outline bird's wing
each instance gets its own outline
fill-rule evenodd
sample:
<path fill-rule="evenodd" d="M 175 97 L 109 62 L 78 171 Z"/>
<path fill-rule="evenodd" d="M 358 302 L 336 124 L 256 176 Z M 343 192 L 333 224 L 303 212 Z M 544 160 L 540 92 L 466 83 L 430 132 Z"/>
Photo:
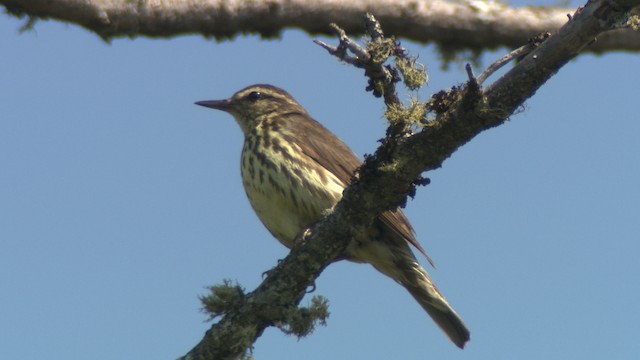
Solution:
<path fill-rule="evenodd" d="M 415 237 L 413 229 L 409 221 L 401 210 L 399 209 L 385 211 L 378 218 L 394 232 L 401 237 L 419 251 L 427 260 L 431 266 L 435 268 L 435 264 L 420 244 Z"/>
<path fill-rule="evenodd" d="M 306 126 L 308 119 L 296 119 L 292 113 L 289 117 L 292 133 L 302 137 L 295 142 L 305 154 L 337 177 L 346 187 L 351 181 L 352 176 L 361 163 L 359 159 L 346 144 L 318 122 L 313 126 Z M 413 229 L 408 220 L 400 209 L 384 211 L 379 218 L 387 227 L 418 250 L 428 260 L 431 265 L 435 267 L 433 262 L 415 237 Z M 298 115 L 308 117 L 307 113 Z"/>
<path fill-rule="evenodd" d="M 300 116 L 305 116 L 307 119 L 297 119 L 294 117 L 289 117 L 290 123 L 288 124 L 292 130 L 290 133 L 300 137 L 294 141 L 307 156 L 336 176 L 342 182 L 345 187 L 349 184 L 355 171 L 360 165 L 359 159 L 347 145 L 322 125 L 314 120 L 315 124 L 309 124 L 310 120 L 306 114 L 300 114 Z"/>

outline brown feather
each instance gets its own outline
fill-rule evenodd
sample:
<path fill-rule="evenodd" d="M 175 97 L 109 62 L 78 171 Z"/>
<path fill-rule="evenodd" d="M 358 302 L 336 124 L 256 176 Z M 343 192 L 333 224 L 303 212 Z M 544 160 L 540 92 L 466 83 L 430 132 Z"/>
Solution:
<path fill-rule="evenodd" d="M 301 136 L 296 142 L 307 156 L 332 173 L 346 186 L 349 184 L 354 173 L 361 164 L 360 160 L 344 142 L 327 129 L 320 123 L 314 120 L 306 113 L 288 114 L 287 118 L 287 127 L 292 133 Z M 400 209 L 384 211 L 379 218 L 386 227 L 416 248 L 428 261 L 431 265 L 435 267 L 434 263 L 415 237 L 413 227 Z"/>

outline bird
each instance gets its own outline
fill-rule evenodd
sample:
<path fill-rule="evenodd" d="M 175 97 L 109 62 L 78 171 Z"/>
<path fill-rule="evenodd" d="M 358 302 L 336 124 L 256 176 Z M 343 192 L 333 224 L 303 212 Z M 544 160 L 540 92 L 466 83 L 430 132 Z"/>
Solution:
<path fill-rule="evenodd" d="M 292 248 L 303 232 L 310 228 L 341 199 L 343 190 L 348 186 L 354 173 L 361 163 L 359 159 L 345 143 L 311 116 L 287 91 L 271 85 L 255 84 L 240 90 L 227 99 L 199 101 L 194 104 L 225 112 L 233 116 L 243 132 L 244 142 L 241 154 L 241 176 L 246 194 L 254 211 L 270 233 L 286 247 Z M 369 263 L 377 270 L 394 280 L 406 289 L 456 346 L 462 349 L 470 339 L 470 333 L 464 322 L 436 287 L 429 274 L 420 264 L 411 250 L 411 246 L 431 261 L 417 240 L 410 222 L 399 208 L 383 212 L 374 222 L 361 241 L 353 241 L 347 248 L 343 257 L 347 260 L 359 263 Z"/>

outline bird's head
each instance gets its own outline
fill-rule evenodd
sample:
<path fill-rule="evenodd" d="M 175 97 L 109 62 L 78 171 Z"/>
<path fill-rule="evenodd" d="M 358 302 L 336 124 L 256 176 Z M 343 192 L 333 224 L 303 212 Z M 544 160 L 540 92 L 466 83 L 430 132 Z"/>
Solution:
<path fill-rule="evenodd" d="M 306 110 L 287 92 L 277 87 L 263 84 L 258 84 L 247 87 L 237 92 L 228 99 L 200 101 L 194 104 L 206 107 L 224 111 L 232 114 L 246 135 L 260 122 L 273 116 L 280 116 L 296 112 L 306 114 Z"/>

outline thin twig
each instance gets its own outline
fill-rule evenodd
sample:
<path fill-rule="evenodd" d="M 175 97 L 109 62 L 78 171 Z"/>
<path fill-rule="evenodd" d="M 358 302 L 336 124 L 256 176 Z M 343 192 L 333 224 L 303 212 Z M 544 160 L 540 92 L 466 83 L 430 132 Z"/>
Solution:
<path fill-rule="evenodd" d="M 477 82 L 477 78 L 476 78 L 472 68 L 470 64 L 468 62 L 465 67 L 466 73 L 467 71 L 468 78 L 470 82 Z"/>
<path fill-rule="evenodd" d="M 339 58 L 340 60 L 359 68 L 363 68 L 364 67 L 357 57 L 353 57 L 348 55 L 345 48 L 341 46 L 335 47 L 331 45 L 327 44 L 322 41 L 318 40 L 312 40 L 317 44 L 327 50 L 330 54 Z"/>
<path fill-rule="evenodd" d="M 365 22 L 366 30 L 367 34 L 369 34 L 373 41 L 379 41 L 384 39 L 384 34 L 382 28 L 380 24 L 374 16 L 370 13 L 365 13 Z"/>
<path fill-rule="evenodd" d="M 477 82 L 481 85 L 486 79 L 505 65 L 514 59 L 525 55 L 532 51 L 536 47 L 531 44 L 527 44 L 507 54 L 492 64 L 483 72 L 476 78 Z"/>

